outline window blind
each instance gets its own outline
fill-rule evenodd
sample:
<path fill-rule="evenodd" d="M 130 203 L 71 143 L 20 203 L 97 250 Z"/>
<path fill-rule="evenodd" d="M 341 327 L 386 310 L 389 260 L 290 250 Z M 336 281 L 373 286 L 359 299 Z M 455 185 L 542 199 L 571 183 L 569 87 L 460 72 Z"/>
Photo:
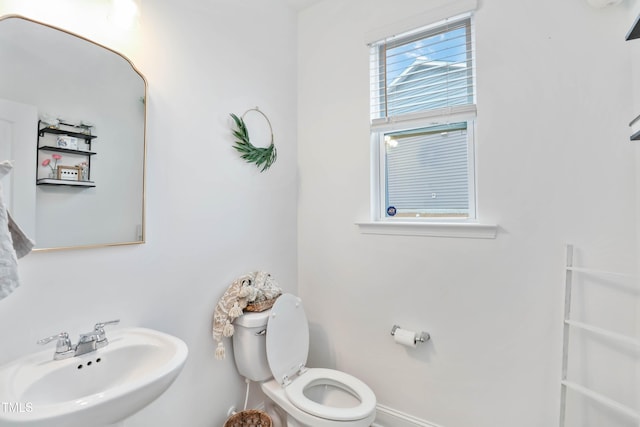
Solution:
<path fill-rule="evenodd" d="M 468 149 L 466 122 L 431 128 L 414 130 L 404 133 L 391 133 L 386 135 L 386 207 L 394 207 L 399 215 L 422 214 L 434 216 L 440 215 L 469 216 Z"/>
<path fill-rule="evenodd" d="M 371 45 L 371 117 L 373 123 L 390 121 L 418 113 L 433 113 L 444 109 L 450 114 L 455 114 L 457 109 L 461 111 L 475 103 L 473 44 L 471 33 L 471 18 L 467 17 L 460 19 L 447 21 L 434 27 L 407 34 L 396 36 Z"/>

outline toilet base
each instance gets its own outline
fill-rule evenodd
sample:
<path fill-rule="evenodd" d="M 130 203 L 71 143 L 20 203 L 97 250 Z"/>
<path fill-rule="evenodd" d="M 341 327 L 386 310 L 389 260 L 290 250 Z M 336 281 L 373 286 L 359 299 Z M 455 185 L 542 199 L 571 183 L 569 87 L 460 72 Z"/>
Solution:
<path fill-rule="evenodd" d="M 287 427 L 287 414 L 280 408 L 268 399 L 265 403 L 265 412 L 268 414 L 272 421 L 272 427 Z"/>
<path fill-rule="evenodd" d="M 281 408 L 272 402 L 269 401 L 265 403 L 265 412 L 269 415 L 272 420 L 272 427 L 313 427 L 301 423 L 297 420 L 288 414 Z"/>

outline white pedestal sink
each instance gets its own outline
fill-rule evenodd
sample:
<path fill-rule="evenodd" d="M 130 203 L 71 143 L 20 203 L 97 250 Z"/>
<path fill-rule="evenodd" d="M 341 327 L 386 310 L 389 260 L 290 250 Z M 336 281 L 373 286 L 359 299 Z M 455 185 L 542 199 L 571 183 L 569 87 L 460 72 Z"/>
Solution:
<path fill-rule="evenodd" d="M 184 366 L 188 352 L 186 344 L 181 340 L 168 334 L 145 328 L 131 328 L 112 331 L 109 335 L 109 345 L 85 355 L 54 361 L 52 349 L 32 354 L 0 367 L 0 402 L 4 405 L 0 409 L 0 427 L 99 427 L 117 423 L 134 414 L 160 396 L 173 382 Z"/>

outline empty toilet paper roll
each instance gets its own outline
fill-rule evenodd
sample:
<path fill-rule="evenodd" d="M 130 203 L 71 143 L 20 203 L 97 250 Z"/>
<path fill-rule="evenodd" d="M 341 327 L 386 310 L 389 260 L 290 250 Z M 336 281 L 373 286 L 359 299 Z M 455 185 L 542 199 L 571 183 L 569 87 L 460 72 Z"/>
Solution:
<path fill-rule="evenodd" d="M 411 347 L 417 347 L 416 337 L 416 333 L 413 331 L 397 328 L 394 333 L 394 339 L 396 343 L 406 346 Z"/>

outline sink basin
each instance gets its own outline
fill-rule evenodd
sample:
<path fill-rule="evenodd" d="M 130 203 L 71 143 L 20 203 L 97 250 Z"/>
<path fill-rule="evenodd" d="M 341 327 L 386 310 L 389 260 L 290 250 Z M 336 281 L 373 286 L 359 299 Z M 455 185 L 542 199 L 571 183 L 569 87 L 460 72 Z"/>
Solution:
<path fill-rule="evenodd" d="M 0 368 L 0 426 L 41 427 L 98 427 L 119 422 L 137 412 L 161 395 L 173 382 L 184 366 L 188 352 L 186 344 L 181 340 L 168 334 L 145 328 L 129 328 L 110 331 L 108 345 L 92 353 L 57 361 L 53 360 L 53 348 L 23 357 Z"/>

